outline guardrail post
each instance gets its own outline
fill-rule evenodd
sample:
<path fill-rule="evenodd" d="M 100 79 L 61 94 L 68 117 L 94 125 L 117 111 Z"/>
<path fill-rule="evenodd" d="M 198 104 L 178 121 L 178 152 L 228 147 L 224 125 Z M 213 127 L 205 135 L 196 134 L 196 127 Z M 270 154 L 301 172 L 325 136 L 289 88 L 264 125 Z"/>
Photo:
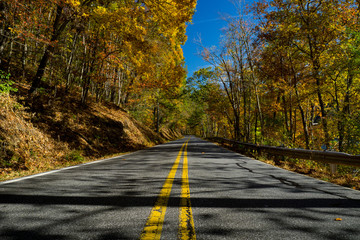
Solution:
<path fill-rule="evenodd" d="M 337 164 L 329 164 L 330 166 L 330 170 L 331 174 L 336 174 L 337 170 Z"/>

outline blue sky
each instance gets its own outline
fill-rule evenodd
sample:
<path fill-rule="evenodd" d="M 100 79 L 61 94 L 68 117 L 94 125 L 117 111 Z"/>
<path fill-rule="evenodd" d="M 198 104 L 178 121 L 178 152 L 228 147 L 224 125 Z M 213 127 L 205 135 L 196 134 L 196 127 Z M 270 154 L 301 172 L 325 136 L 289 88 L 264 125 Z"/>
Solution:
<path fill-rule="evenodd" d="M 209 64 L 202 60 L 201 56 L 197 54 L 201 48 L 196 44 L 196 40 L 201 36 L 202 41 L 203 45 L 207 47 L 216 46 L 219 44 L 220 37 L 222 33 L 221 29 L 223 29 L 227 25 L 226 21 L 222 20 L 222 16 L 236 16 L 237 14 L 236 8 L 231 0 L 198 0 L 197 3 L 196 11 L 193 17 L 193 23 L 188 25 L 186 34 L 188 37 L 187 43 L 183 46 L 183 50 L 185 58 L 185 62 L 188 70 L 188 76 L 191 76 L 193 72 L 194 72 L 201 68 L 209 66 Z M 241 0 L 246 3 L 252 2 L 251 0 Z"/>

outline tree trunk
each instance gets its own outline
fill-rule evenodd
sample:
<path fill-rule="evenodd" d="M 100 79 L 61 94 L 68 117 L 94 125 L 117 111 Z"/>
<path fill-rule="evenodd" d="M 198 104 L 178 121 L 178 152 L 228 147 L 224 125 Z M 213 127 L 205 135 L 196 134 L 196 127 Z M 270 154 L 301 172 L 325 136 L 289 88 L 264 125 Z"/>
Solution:
<path fill-rule="evenodd" d="M 84 81 L 83 84 L 82 88 L 81 103 L 82 105 L 86 105 L 86 102 L 89 90 L 90 84 L 90 76 L 86 76 Z"/>
<path fill-rule="evenodd" d="M 319 78 L 316 79 L 317 91 L 318 99 L 322 116 L 321 122 L 322 121 L 323 128 L 325 139 L 324 138 L 325 142 L 326 149 L 329 149 L 330 145 L 330 137 L 328 129 L 327 113 L 325 109 L 325 105 L 322 96 L 320 80 Z"/>
<path fill-rule="evenodd" d="M 10 46 L 10 50 L 8 58 L 8 67 L 7 72 L 9 72 L 10 74 L 11 68 L 11 64 L 13 52 L 13 44 L 14 42 L 12 37 L 11 39 Z"/>
<path fill-rule="evenodd" d="M 71 67 L 74 55 L 76 48 L 77 44 L 76 46 L 77 39 L 79 34 L 77 32 L 74 37 L 73 44 L 70 56 L 68 62 L 67 60 L 67 65 L 65 74 L 66 80 L 66 92 L 68 91 L 71 85 Z"/>
<path fill-rule="evenodd" d="M 258 118 L 258 113 L 256 110 L 255 117 L 255 121 L 254 136 L 254 144 L 257 144 L 257 132 Z"/>
<path fill-rule="evenodd" d="M 288 135 L 290 131 L 288 116 L 287 104 L 284 92 L 282 95 L 283 107 L 284 114 L 285 120 L 284 118 L 285 122 L 285 128 Z"/>
<path fill-rule="evenodd" d="M 345 123 L 347 120 L 347 116 L 351 115 L 350 114 L 350 89 L 353 82 L 353 78 L 354 76 L 349 70 L 349 75 L 347 81 L 347 86 L 345 95 L 344 100 L 344 106 L 342 110 L 341 117 L 339 120 L 338 124 L 339 138 L 339 150 L 340 152 L 344 151 L 344 146 L 343 146 L 345 135 Z"/>
<path fill-rule="evenodd" d="M 24 80 L 26 76 L 26 62 L 28 50 L 28 46 L 26 40 L 24 40 L 23 52 L 22 57 L 22 74 Z"/>
<path fill-rule="evenodd" d="M 237 112 L 234 116 L 235 120 L 234 118 L 234 126 L 235 136 L 235 140 L 240 141 L 241 136 L 242 134 L 241 135 L 240 121 L 240 117 L 238 113 Z"/>
<path fill-rule="evenodd" d="M 68 22 L 64 22 L 60 27 L 60 21 L 63 9 L 63 7 L 59 5 L 58 4 L 56 11 L 56 16 L 53 25 L 53 31 L 52 36 L 50 42 L 46 47 L 43 55 L 41 59 L 35 76 L 33 79 L 30 90 L 29 89 L 29 94 L 32 94 L 36 89 L 40 87 L 41 83 L 41 80 L 45 72 L 46 67 L 50 56 L 54 49 L 54 43 L 59 37 L 61 33 L 65 28 Z"/>
<path fill-rule="evenodd" d="M 264 136 L 264 121 L 261 107 L 260 102 L 259 94 L 258 93 L 257 86 L 255 86 L 255 91 L 256 99 L 257 111 L 260 122 L 261 132 L 262 139 Z"/>

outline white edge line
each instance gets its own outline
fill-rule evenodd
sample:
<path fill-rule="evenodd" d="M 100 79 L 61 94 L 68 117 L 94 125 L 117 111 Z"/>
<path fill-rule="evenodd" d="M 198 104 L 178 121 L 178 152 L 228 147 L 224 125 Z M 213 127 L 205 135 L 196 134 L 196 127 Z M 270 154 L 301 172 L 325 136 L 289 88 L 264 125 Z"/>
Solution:
<path fill-rule="evenodd" d="M 95 164 L 118 158 L 119 158 L 133 154 L 139 152 L 144 151 L 151 148 L 157 147 L 162 145 L 164 144 L 159 144 L 152 147 L 143 149 L 133 152 L 122 155 L 120 155 L 110 158 L 98 160 L 73 166 L 63 168 L 49 171 L 47 172 L 31 175 L 14 179 L 1 182 L 0 181 L 0 186 L 25 180 L 52 174 L 63 171 L 81 167 L 83 166 Z M 179 140 L 181 139 L 176 139 Z"/>
<path fill-rule="evenodd" d="M 0 186 L 25 180 L 52 174 L 63 171 L 81 167 L 83 166 L 95 164 L 118 158 L 121 158 L 128 155 L 135 153 L 136 152 L 134 152 L 126 154 L 117 156 L 110 158 L 105 159 L 97 160 L 90 162 L 77 165 L 63 168 L 59 169 L 53 170 L 46 172 L 36 174 L 18 178 L 1 182 L 0 181 Z"/>

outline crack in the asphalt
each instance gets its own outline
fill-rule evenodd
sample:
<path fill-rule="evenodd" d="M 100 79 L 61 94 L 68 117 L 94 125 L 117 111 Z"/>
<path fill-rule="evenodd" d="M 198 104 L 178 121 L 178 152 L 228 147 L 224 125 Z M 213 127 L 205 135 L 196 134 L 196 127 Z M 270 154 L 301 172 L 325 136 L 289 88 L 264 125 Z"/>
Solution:
<path fill-rule="evenodd" d="M 247 170 L 252 173 L 256 173 L 251 169 L 243 166 L 239 163 L 236 163 L 236 165 L 243 169 Z M 255 174 L 259 174 L 261 173 L 257 173 Z"/>
<path fill-rule="evenodd" d="M 269 175 L 257 172 L 253 172 L 255 171 L 251 169 L 244 166 L 239 163 L 236 163 L 237 166 L 250 172 L 254 174 L 258 174 L 263 175 L 270 176 L 270 177 L 275 179 L 286 185 L 291 186 L 297 187 L 301 187 L 301 185 L 295 182 L 294 182 L 282 177 L 277 177 L 273 175 Z"/>
<path fill-rule="evenodd" d="M 321 189 L 311 186 L 305 186 L 293 181 L 287 179 L 282 177 L 277 177 L 273 175 L 270 175 L 257 172 L 240 164 L 241 163 L 236 163 L 237 166 L 250 172 L 250 173 L 267 176 L 271 176 L 270 177 L 279 181 L 283 184 L 297 188 L 299 188 L 306 189 L 304 188 L 310 189 L 334 196 L 346 199 L 353 200 L 357 200 L 350 197 L 339 194 Z"/>
<path fill-rule="evenodd" d="M 301 185 L 296 182 L 288 180 L 288 179 L 281 177 L 277 177 L 273 175 L 268 175 L 271 177 L 275 179 L 280 181 L 282 183 L 286 185 L 295 187 L 299 188 L 303 187 Z"/>

